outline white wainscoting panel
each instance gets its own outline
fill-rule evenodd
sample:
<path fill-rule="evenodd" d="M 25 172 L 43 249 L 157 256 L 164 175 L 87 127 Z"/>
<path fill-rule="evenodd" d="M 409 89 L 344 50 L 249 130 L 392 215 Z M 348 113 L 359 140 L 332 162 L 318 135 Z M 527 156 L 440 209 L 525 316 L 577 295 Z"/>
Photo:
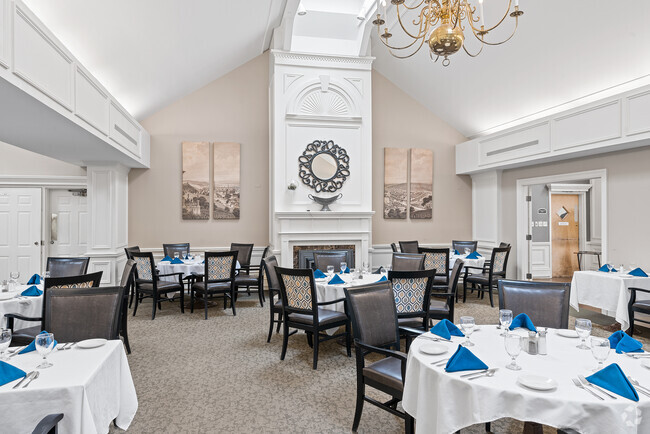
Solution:
<path fill-rule="evenodd" d="M 553 141 L 553 149 L 564 149 L 591 143 L 609 140 L 621 137 L 622 132 L 621 119 L 621 106 L 619 100 L 615 100 L 568 115 L 554 119 L 551 126 Z"/>
<path fill-rule="evenodd" d="M 634 94 L 625 99 L 627 116 L 626 123 L 626 135 L 632 135 L 650 132 L 650 91 Z"/>
<path fill-rule="evenodd" d="M 81 119 L 104 134 L 108 134 L 109 128 L 109 99 L 107 95 L 93 79 L 77 66 L 75 77 L 75 106 L 76 110 L 75 114 Z"/>
<path fill-rule="evenodd" d="M 533 242 L 531 248 L 531 263 L 532 273 L 534 278 L 548 278 L 552 277 L 551 247 L 550 242 Z"/>

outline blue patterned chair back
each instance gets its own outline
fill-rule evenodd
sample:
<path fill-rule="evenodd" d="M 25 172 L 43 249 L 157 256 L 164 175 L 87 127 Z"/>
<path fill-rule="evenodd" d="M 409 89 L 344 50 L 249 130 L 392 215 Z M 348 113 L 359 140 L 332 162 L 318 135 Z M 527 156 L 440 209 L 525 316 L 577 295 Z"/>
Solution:
<path fill-rule="evenodd" d="M 449 255 L 449 250 L 444 248 L 444 251 L 438 251 L 434 252 L 428 251 L 421 251 L 425 255 L 424 264 L 424 270 L 436 270 L 436 275 L 446 275 L 448 271 L 447 267 Z"/>
<path fill-rule="evenodd" d="M 137 276 L 138 280 L 143 280 L 152 281 L 154 274 L 152 267 L 152 257 L 150 254 L 142 255 L 136 253 L 132 253 L 134 262 L 135 260 Z"/>
<path fill-rule="evenodd" d="M 312 302 L 311 280 L 309 276 L 284 274 L 280 274 L 285 291 L 286 297 L 286 304 L 288 308 L 303 310 L 312 310 L 313 307 Z"/>
<path fill-rule="evenodd" d="M 492 261 L 492 274 L 500 274 L 505 275 L 507 265 L 507 261 L 510 250 L 509 246 L 508 248 L 502 248 L 504 249 L 498 248 L 494 249 L 492 255 L 493 256 Z"/>
<path fill-rule="evenodd" d="M 227 256 L 208 256 L 205 258 L 207 269 L 206 277 L 208 281 L 221 280 L 225 280 L 230 279 L 236 255 L 229 255 Z"/>

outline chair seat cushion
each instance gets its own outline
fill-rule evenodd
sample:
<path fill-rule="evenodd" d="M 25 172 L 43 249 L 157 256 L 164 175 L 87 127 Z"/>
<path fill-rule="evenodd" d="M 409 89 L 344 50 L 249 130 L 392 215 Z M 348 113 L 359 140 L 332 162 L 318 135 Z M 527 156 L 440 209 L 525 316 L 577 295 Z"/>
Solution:
<path fill-rule="evenodd" d="M 430 305 L 429 313 L 442 314 L 448 314 L 449 312 L 449 307 L 446 299 L 431 298 Z"/>
<path fill-rule="evenodd" d="M 158 292 L 168 292 L 181 291 L 182 287 L 179 283 L 159 280 L 157 283 Z M 153 283 L 143 283 L 138 285 L 138 289 L 146 291 L 153 291 Z"/>
<path fill-rule="evenodd" d="M 231 288 L 231 284 L 228 282 L 222 282 L 218 283 L 207 283 L 207 292 L 229 292 Z M 197 282 L 192 285 L 192 289 L 196 292 L 204 292 L 206 287 L 206 282 Z"/>
<path fill-rule="evenodd" d="M 484 285 L 488 285 L 489 283 L 489 274 L 487 273 L 475 273 L 477 274 L 472 274 L 468 275 L 467 279 L 465 279 L 467 283 L 472 283 Z M 492 280 L 496 281 L 496 278 Z"/>
<path fill-rule="evenodd" d="M 401 360 L 394 357 L 387 357 L 371 364 L 363 368 L 363 375 L 367 378 L 388 386 L 396 390 L 403 391 L 403 384 L 401 368 Z"/>
<path fill-rule="evenodd" d="M 19 329 L 14 331 L 11 342 L 12 345 L 27 345 L 31 343 L 35 338 L 42 330 L 42 325 L 40 324 L 35 326 Z"/>
<path fill-rule="evenodd" d="M 347 316 L 343 313 L 326 309 L 318 308 L 318 315 L 319 325 L 322 325 L 335 322 L 343 321 L 347 320 Z M 306 324 L 313 324 L 313 316 L 306 314 L 293 313 L 289 315 L 289 320 L 295 322 Z"/>
<path fill-rule="evenodd" d="M 235 277 L 235 283 L 240 286 L 244 286 L 249 285 L 256 286 L 258 283 L 258 276 L 252 275 L 240 275 Z"/>
<path fill-rule="evenodd" d="M 634 309 L 637 309 L 645 311 L 650 312 L 650 300 L 641 300 L 637 301 L 632 305 Z"/>
<path fill-rule="evenodd" d="M 449 278 L 444 276 L 435 276 L 433 281 L 433 285 L 441 285 L 447 286 Z"/>
<path fill-rule="evenodd" d="M 398 318 L 398 326 L 401 326 L 414 328 L 418 329 L 423 327 L 423 322 L 422 318 Z"/>

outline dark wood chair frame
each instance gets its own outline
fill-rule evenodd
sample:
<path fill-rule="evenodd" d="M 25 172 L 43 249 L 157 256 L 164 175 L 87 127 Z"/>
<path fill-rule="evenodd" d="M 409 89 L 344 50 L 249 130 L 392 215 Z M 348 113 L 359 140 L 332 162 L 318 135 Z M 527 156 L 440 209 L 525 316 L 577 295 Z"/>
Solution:
<path fill-rule="evenodd" d="M 255 284 L 250 283 L 245 285 L 247 294 L 250 295 L 252 287 L 257 289 L 258 296 L 261 307 L 264 307 L 265 298 L 264 291 L 264 275 L 262 262 L 270 251 L 270 247 L 268 244 L 262 253 L 261 260 L 259 265 L 249 265 L 244 268 L 242 265 L 239 275 L 235 277 L 236 289 L 236 293 L 235 298 L 240 293 L 239 289 L 239 285 L 236 278 L 240 276 L 247 277 L 245 276 L 256 277 Z M 240 265 L 241 267 L 241 260 Z"/>
<path fill-rule="evenodd" d="M 429 329 L 429 312 L 431 291 L 436 270 L 431 270 L 409 271 L 388 271 L 388 279 L 392 284 L 394 279 L 423 278 L 427 279 L 423 301 L 421 309 L 417 311 L 403 313 L 397 312 L 398 323 L 400 319 L 421 319 L 422 325 L 417 327 L 399 326 L 402 331 L 402 336 L 407 338 L 407 352 L 410 345 L 410 337 L 421 334 Z"/>
<path fill-rule="evenodd" d="M 32 432 L 32 434 L 58 434 L 58 423 L 63 419 L 64 415 L 62 412 L 57 414 L 51 414 L 44 417 L 36 426 Z"/>
<path fill-rule="evenodd" d="M 83 266 L 80 274 L 76 274 L 71 276 L 82 275 L 87 274 L 90 258 L 88 257 L 48 257 L 46 264 L 46 271 L 50 272 L 50 265 L 55 262 L 59 262 L 63 263 L 68 262 L 82 262 Z M 60 276 L 63 277 L 70 277 L 68 276 Z"/>
<path fill-rule="evenodd" d="M 163 252 L 164 256 L 168 256 L 174 259 L 174 253 L 179 253 L 179 259 L 185 259 L 181 257 L 180 258 L 182 251 L 186 251 L 187 256 L 190 254 L 190 243 L 163 243 Z"/>
<path fill-rule="evenodd" d="M 216 294 L 222 294 L 224 310 L 227 308 L 227 300 L 230 299 L 232 314 L 236 317 L 236 295 L 235 276 L 238 251 L 228 251 L 226 252 L 205 252 L 204 263 L 205 261 L 203 281 L 205 288 L 201 291 L 203 294 L 203 300 L 205 316 L 206 321 L 208 317 L 208 297 L 212 298 Z M 209 258 L 216 257 L 227 257 L 232 256 L 230 276 L 224 279 L 209 279 L 208 266 L 209 268 Z M 190 292 L 190 312 L 193 313 L 194 309 L 195 291 L 196 293 L 195 284 L 192 284 Z M 210 289 L 209 284 L 221 284 L 229 283 L 229 288 L 225 285 Z"/>
<path fill-rule="evenodd" d="M 136 315 L 138 304 L 142 302 L 144 298 L 152 298 L 152 320 L 155 320 L 156 309 L 162 310 L 162 306 L 161 301 L 172 301 L 180 298 L 180 303 L 181 313 L 184 313 L 184 294 L 183 273 L 174 273 L 160 274 L 156 268 L 153 252 L 131 252 L 132 258 L 141 257 L 148 258 L 151 266 L 153 280 L 149 280 L 141 279 L 135 266 L 135 305 L 133 311 L 133 316 Z M 162 290 L 158 286 L 161 277 L 172 277 L 177 276 L 179 288 L 173 287 Z M 160 294 L 166 294 L 179 291 L 180 296 L 168 297 L 164 300 L 160 298 Z M 142 288 L 142 284 L 152 284 L 152 290 Z"/>
<path fill-rule="evenodd" d="M 131 354 L 131 350 L 128 335 L 128 330 L 127 326 L 128 320 L 129 294 L 134 294 L 135 266 L 135 262 L 133 259 L 129 259 L 125 265 L 125 268 L 123 272 L 122 279 L 120 283 L 123 288 L 123 297 L 122 304 L 120 308 L 120 317 L 119 322 L 120 326 L 119 333 L 123 338 L 125 347 L 127 351 L 127 354 Z"/>
<path fill-rule="evenodd" d="M 445 255 L 445 270 L 436 269 L 436 278 L 442 278 L 438 280 L 443 280 L 443 283 L 438 283 L 438 281 L 434 279 L 433 289 L 447 289 L 449 284 L 450 272 L 450 253 L 449 249 L 445 248 L 440 249 L 432 248 L 419 248 L 419 253 L 425 255 L 425 268 L 426 266 L 426 254 L 441 254 Z"/>
<path fill-rule="evenodd" d="M 395 317 L 395 341 L 384 343 L 381 347 L 367 344 L 360 340 L 359 330 L 353 309 L 348 309 L 354 333 L 354 340 L 356 360 L 357 382 L 357 396 L 352 431 L 356 432 L 360 423 L 364 402 L 368 402 L 392 414 L 405 420 L 405 434 L 412 434 L 414 430 L 414 418 L 407 413 L 397 410 L 397 405 L 402 399 L 403 391 L 394 388 L 364 376 L 362 371 L 365 367 L 366 357 L 371 354 L 378 354 L 400 360 L 402 377 L 405 382 L 407 358 L 400 350 L 400 335 L 411 332 L 408 328 L 399 327 L 397 315 Z M 365 395 L 365 389 L 366 385 L 392 396 L 390 400 L 383 402 Z M 370 284 L 365 288 L 352 288 L 352 294 L 361 294 L 369 292 L 385 290 L 383 286 L 373 288 Z M 349 304 L 350 292 L 347 287 L 343 289 L 346 296 L 346 304 Z M 393 297 L 393 308 L 395 306 Z"/>
<path fill-rule="evenodd" d="M 452 243 L 452 249 L 457 250 L 460 254 L 464 254 L 464 252 L 460 249 L 464 250 L 465 248 L 469 248 L 472 252 L 477 251 L 478 245 L 478 241 L 469 241 L 453 240 Z"/>
<path fill-rule="evenodd" d="M 399 245 L 401 253 L 420 253 L 419 250 L 419 244 L 417 240 L 413 240 L 415 241 L 399 241 Z"/>
<path fill-rule="evenodd" d="M 484 298 L 485 292 L 489 292 L 490 307 L 494 307 L 493 296 L 493 291 L 496 287 L 499 279 L 506 279 L 507 265 L 511 247 L 507 247 L 505 248 L 494 248 L 491 255 L 490 264 L 488 271 L 488 281 L 487 285 L 477 283 L 469 282 L 472 285 L 470 289 L 479 291 L 479 297 Z M 472 276 L 469 272 L 470 269 L 479 270 L 483 275 L 486 269 L 479 267 L 464 266 L 465 270 L 463 281 L 463 303 L 466 303 L 468 278 Z M 503 270 L 499 272 L 494 273 L 494 259 L 496 254 L 502 252 L 506 252 L 506 256 L 504 260 Z"/>
<path fill-rule="evenodd" d="M 398 249 L 396 244 L 395 243 L 391 243 L 390 245 L 393 253 L 394 251 L 395 253 L 399 252 L 399 249 Z"/>
<path fill-rule="evenodd" d="M 455 307 L 455 303 L 457 295 L 458 285 L 463 265 L 460 265 L 460 269 L 449 284 L 447 292 L 442 293 L 433 291 L 431 293 L 430 298 L 446 298 L 449 309 L 449 314 L 446 316 L 438 316 L 429 312 L 429 325 L 431 326 L 432 320 L 438 320 L 447 319 L 453 323 L 454 321 Z M 456 260 L 459 261 L 463 264 L 461 258 Z M 455 262 L 454 266 L 456 266 Z"/>
<path fill-rule="evenodd" d="M 134 252 L 138 253 L 141 251 L 139 246 L 138 245 L 124 248 L 127 260 L 132 259 L 133 259 L 131 254 Z M 135 289 L 134 285 L 131 285 L 129 296 L 129 299 L 128 308 L 132 308 L 133 301 L 135 294 Z"/>
<path fill-rule="evenodd" d="M 315 282 L 312 269 L 297 269 L 276 267 L 276 272 L 279 281 L 283 305 L 283 324 L 284 330 L 281 360 L 284 360 L 287 349 L 289 336 L 294 334 L 299 330 L 305 330 L 309 346 L 313 348 L 313 370 L 317 369 L 319 344 L 329 340 L 344 337 L 346 341 L 346 348 L 348 357 L 351 357 L 351 325 L 346 306 L 346 318 L 339 321 L 333 321 L 326 324 L 319 324 L 318 308 L 324 306 L 338 303 L 345 302 L 345 298 L 338 299 L 326 302 L 318 302 Z M 282 276 L 283 274 L 295 276 L 308 276 L 310 283 L 310 288 L 312 304 L 312 309 L 300 309 L 288 306 L 286 288 Z M 290 320 L 288 316 L 294 313 L 308 315 L 312 316 L 312 323 L 308 324 Z M 340 327 L 345 325 L 345 332 L 336 334 L 330 336 L 323 332 L 327 330 Z M 295 328 L 293 332 L 289 333 L 289 328 Z"/>
<path fill-rule="evenodd" d="M 635 322 L 640 322 L 646 324 L 650 324 L 650 321 L 643 320 L 639 319 L 635 319 L 634 314 L 636 312 L 642 313 L 650 316 L 650 308 L 640 307 L 633 307 L 636 302 L 637 295 L 637 291 L 645 293 L 650 294 L 650 290 L 640 288 L 630 287 L 630 299 L 628 303 L 629 327 L 628 331 L 627 331 L 630 336 L 633 336 L 634 332 L 634 328 Z"/>
<path fill-rule="evenodd" d="M 279 333 L 283 320 L 283 314 L 281 289 L 278 287 L 273 287 L 271 274 L 276 272 L 274 266 L 272 270 L 270 266 L 266 261 L 271 258 L 275 258 L 275 256 L 262 259 L 262 266 L 266 275 L 268 286 L 270 319 L 267 343 L 271 340 L 274 324 L 277 324 L 276 333 Z M 281 303 L 279 307 L 275 306 L 274 299 L 276 294 Z M 277 319 L 274 317 L 277 313 Z"/>

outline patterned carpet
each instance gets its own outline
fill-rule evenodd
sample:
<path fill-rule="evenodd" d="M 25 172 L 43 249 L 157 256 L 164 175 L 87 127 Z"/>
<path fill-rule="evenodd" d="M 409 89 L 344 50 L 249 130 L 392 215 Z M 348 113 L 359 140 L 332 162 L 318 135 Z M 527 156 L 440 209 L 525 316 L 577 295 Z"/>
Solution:
<path fill-rule="evenodd" d="M 235 433 L 264 432 L 337 433 L 350 432 L 353 419 L 356 389 L 355 360 L 345 356 L 345 348 L 332 340 L 321 345 L 317 372 L 311 369 L 312 353 L 303 334 L 290 337 L 286 361 L 280 361 L 281 335 L 275 333 L 270 343 L 265 343 L 268 324 L 268 305 L 261 309 L 255 297 L 240 297 L 237 306 L 237 316 L 233 317 L 230 309 L 224 311 L 219 303 L 209 309 L 209 320 L 203 320 L 203 309 L 181 315 L 178 304 L 166 302 L 154 321 L 150 321 L 150 303 L 142 305 L 136 317 L 129 316 L 129 332 L 132 350 L 129 360 L 139 400 L 139 409 L 128 432 L 136 433 Z M 366 403 L 359 428 L 359 433 L 398 433 L 404 431 L 401 419 Z M 456 319 L 463 315 L 475 316 L 477 324 L 497 324 L 498 309 L 489 307 L 489 302 L 469 296 L 466 304 L 457 304 Z M 508 419 L 503 419 L 492 423 L 492 431 L 500 433 L 522 433 L 523 423 Z M 594 322 L 594 335 L 606 336 L 611 332 Z M 484 425 L 462 429 L 462 433 L 484 433 Z M 554 429 L 545 427 L 544 433 L 555 433 Z M 111 433 L 123 432 L 112 427 Z"/>

